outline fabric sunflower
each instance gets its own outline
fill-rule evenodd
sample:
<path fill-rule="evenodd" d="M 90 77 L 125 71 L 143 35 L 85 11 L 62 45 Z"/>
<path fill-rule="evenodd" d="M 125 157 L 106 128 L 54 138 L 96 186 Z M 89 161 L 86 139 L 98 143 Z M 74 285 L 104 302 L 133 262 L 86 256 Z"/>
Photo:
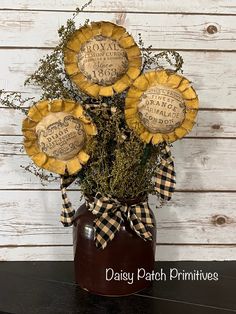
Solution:
<path fill-rule="evenodd" d="M 86 115 L 81 105 L 70 100 L 65 100 L 58 99 L 54 100 L 43 100 L 34 105 L 30 108 L 26 119 L 24 119 L 22 126 L 22 130 L 24 137 L 24 147 L 26 152 L 36 165 L 49 171 L 62 175 L 67 174 L 71 175 L 76 173 L 81 170 L 82 166 L 87 163 L 89 156 L 86 152 L 86 145 L 91 137 L 97 133 L 96 127 Z"/>
<path fill-rule="evenodd" d="M 97 98 L 100 96 L 113 96 L 114 92 L 121 93 L 130 86 L 135 79 L 139 76 L 142 63 L 141 53 L 139 48 L 131 35 L 129 35 L 124 27 L 108 22 L 100 21 L 102 22 L 93 22 L 89 25 L 84 26 L 75 31 L 68 41 L 64 50 L 64 57 L 65 69 L 70 78 L 77 86 L 80 89 L 92 97 Z"/>
<path fill-rule="evenodd" d="M 125 103 L 125 116 L 128 126 L 136 132 L 144 142 L 158 144 L 164 141 L 169 142 L 173 142 L 185 136 L 191 130 L 194 125 L 199 105 L 198 97 L 189 80 L 182 76 L 167 70 L 157 70 L 148 72 L 138 77 L 128 91 Z"/>

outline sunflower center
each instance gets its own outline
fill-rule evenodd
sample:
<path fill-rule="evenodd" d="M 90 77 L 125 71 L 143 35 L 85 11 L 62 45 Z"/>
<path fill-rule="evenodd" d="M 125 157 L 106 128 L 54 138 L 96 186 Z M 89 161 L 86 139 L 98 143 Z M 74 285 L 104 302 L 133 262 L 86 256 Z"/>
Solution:
<path fill-rule="evenodd" d="M 126 73 L 128 69 L 128 58 L 125 49 L 121 47 L 117 41 L 104 36 L 95 36 L 90 40 L 83 44 L 80 51 L 78 55 L 78 66 L 80 70 L 86 78 L 94 83 L 105 86 L 112 85 Z"/>
<path fill-rule="evenodd" d="M 182 124 L 185 117 L 186 109 L 185 103 L 181 93 L 168 87 L 161 85 L 155 85 L 143 93 L 141 100 L 138 106 L 138 113 L 142 123 L 150 133 L 169 133 L 173 131 Z"/>
<path fill-rule="evenodd" d="M 49 156 L 57 159 L 65 161 L 71 159 L 77 155 L 84 145 L 86 138 L 82 123 L 76 118 L 71 114 L 60 112 L 52 113 L 48 115 L 39 122 L 36 128 L 36 132 L 38 137 L 38 143 L 40 150 Z"/>

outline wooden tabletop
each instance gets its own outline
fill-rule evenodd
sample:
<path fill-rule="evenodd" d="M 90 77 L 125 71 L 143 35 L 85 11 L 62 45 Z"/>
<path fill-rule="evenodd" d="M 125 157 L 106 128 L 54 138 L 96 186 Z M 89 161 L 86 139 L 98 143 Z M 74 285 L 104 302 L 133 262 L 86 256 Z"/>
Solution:
<path fill-rule="evenodd" d="M 94 313 L 101 314 L 119 314 L 179 314 L 224 314 L 236 312 L 236 262 L 160 262 L 156 264 L 156 272 L 162 271 L 168 275 L 171 268 L 177 268 L 179 272 L 201 272 L 206 274 L 217 272 L 219 277 L 218 281 L 198 280 L 193 281 L 185 280 L 167 280 L 153 282 L 152 288 L 130 296 L 113 298 L 93 295 L 81 289 L 74 283 L 73 262 L 0 262 L 0 313 L 29 314 L 63 314 L 77 313 L 84 314 L 90 314 Z"/>

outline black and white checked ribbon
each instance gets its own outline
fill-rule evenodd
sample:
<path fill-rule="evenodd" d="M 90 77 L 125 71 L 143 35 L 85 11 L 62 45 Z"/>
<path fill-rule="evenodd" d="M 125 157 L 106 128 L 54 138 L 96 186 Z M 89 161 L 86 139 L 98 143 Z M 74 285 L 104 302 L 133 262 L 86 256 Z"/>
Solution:
<path fill-rule="evenodd" d="M 166 143 L 164 143 L 161 148 L 160 155 L 160 161 L 156 175 L 154 178 L 155 183 L 155 187 L 161 199 L 169 201 L 171 199 L 172 195 L 175 190 L 176 180 L 176 173 L 175 173 L 173 157 L 172 157 L 169 145 Z"/>
<path fill-rule="evenodd" d="M 73 223 L 74 218 L 75 214 L 75 210 L 73 210 L 72 205 L 68 198 L 66 188 L 72 183 L 73 183 L 76 178 L 75 176 L 61 176 L 61 185 L 60 185 L 62 197 L 62 201 L 61 220 L 62 224 L 66 227 L 71 226 Z"/>
<path fill-rule="evenodd" d="M 104 196 L 100 194 L 102 193 L 97 193 L 92 200 L 87 201 L 88 209 L 97 217 L 94 221 L 94 238 L 96 246 L 103 249 L 106 247 L 108 242 L 114 238 L 116 233 L 120 230 L 121 224 L 124 220 L 127 220 L 132 230 L 140 237 L 145 240 L 152 240 L 152 236 L 151 232 L 146 229 L 146 226 L 154 227 L 154 220 L 152 216 L 147 202 L 143 202 L 136 204 L 130 205 L 124 204 L 113 198 L 109 196 Z"/>

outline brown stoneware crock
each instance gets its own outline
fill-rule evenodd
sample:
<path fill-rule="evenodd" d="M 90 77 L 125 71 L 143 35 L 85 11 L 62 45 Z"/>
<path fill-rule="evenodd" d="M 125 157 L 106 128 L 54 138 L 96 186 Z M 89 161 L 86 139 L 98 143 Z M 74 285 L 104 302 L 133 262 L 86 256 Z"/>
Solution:
<path fill-rule="evenodd" d="M 144 274 L 151 273 L 154 269 L 156 241 L 156 225 L 152 228 L 146 228 L 152 233 L 153 241 L 145 241 L 141 238 L 130 228 L 129 224 L 125 219 L 120 229 L 116 234 L 113 240 L 109 242 L 104 249 L 98 249 L 95 244 L 94 235 L 93 222 L 96 216 L 89 211 L 85 203 L 77 211 L 73 229 L 75 279 L 77 284 L 82 288 L 92 293 L 101 295 L 116 296 L 128 295 L 144 289 L 151 285 L 151 281 L 145 278 Z M 129 202 L 125 201 L 127 205 L 136 204 L 138 200 L 133 200 Z M 150 208 L 151 213 L 154 217 L 153 213 Z"/>

